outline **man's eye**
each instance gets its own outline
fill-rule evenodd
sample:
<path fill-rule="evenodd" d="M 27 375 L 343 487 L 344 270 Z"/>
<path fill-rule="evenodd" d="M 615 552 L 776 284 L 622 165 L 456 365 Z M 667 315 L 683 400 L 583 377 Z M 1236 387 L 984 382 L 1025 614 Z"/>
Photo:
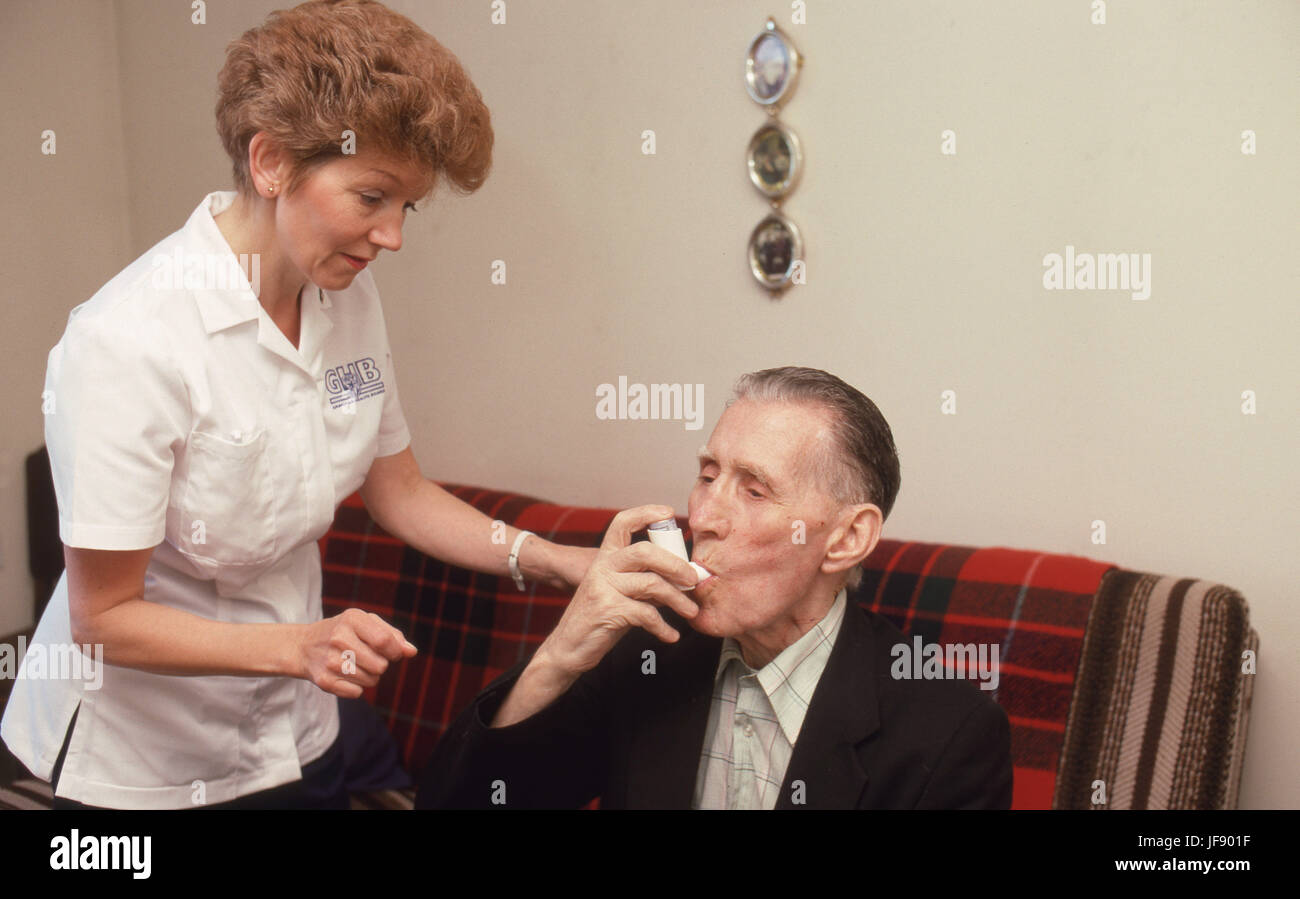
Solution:
<path fill-rule="evenodd" d="M 382 196 L 360 194 L 362 201 L 367 205 L 376 205 L 382 201 Z"/>
<path fill-rule="evenodd" d="M 760 499 L 765 498 L 762 492 L 753 488 L 748 488 L 748 493 L 751 498 Z"/>
<path fill-rule="evenodd" d="M 697 479 L 699 482 L 707 484 L 713 482 L 713 477 L 708 475 L 700 474 Z"/>

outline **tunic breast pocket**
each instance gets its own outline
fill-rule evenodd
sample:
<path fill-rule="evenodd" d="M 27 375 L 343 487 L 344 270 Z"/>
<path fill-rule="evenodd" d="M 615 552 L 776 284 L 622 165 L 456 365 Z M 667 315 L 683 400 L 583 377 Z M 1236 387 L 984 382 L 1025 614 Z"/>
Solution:
<path fill-rule="evenodd" d="M 267 447 L 268 433 L 263 429 L 235 440 L 195 430 L 190 434 L 188 476 L 180 506 L 183 531 L 179 551 L 203 561 L 225 565 L 257 565 L 274 556 L 277 541 L 274 493 Z"/>

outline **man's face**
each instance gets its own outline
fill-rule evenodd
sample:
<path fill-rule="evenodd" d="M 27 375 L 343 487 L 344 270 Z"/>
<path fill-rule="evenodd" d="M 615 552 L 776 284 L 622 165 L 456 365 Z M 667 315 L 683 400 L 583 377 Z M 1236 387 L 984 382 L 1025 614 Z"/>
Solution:
<path fill-rule="evenodd" d="M 383 249 L 395 252 L 402 246 L 401 232 L 406 210 L 428 191 L 428 181 L 417 166 L 374 153 L 363 153 L 332 160 L 311 171 L 294 193 L 281 197 L 275 210 L 281 243 L 294 266 L 313 283 L 328 290 L 340 290 L 349 286 L 356 275 Z"/>
<path fill-rule="evenodd" d="M 715 574 L 691 594 L 700 606 L 699 615 L 690 623 L 697 631 L 716 636 L 750 635 L 750 642 L 779 649 L 793 641 L 824 615 L 834 594 L 820 568 L 839 506 L 816 481 L 810 463 L 827 448 L 831 439 L 826 412 L 814 406 L 741 400 L 726 409 L 701 453 L 699 476 L 689 498 L 689 520 L 694 542 L 692 558 Z"/>

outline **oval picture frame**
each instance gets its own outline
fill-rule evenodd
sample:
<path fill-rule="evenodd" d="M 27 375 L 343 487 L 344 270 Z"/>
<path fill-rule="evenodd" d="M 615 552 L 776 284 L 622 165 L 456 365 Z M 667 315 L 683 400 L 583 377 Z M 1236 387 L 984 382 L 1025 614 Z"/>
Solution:
<path fill-rule="evenodd" d="M 803 156 L 800 142 L 796 134 L 784 124 L 774 119 L 761 126 L 751 138 L 746 154 L 749 177 L 755 188 L 766 197 L 779 200 L 787 195 L 796 185 L 802 168 Z"/>
<path fill-rule="evenodd" d="M 760 221 L 751 233 L 748 246 L 748 258 L 752 274 L 759 283 L 769 290 L 780 291 L 789 285 L 794 272 L 795 264 L 803 259 L 803 244 L 799 230 L 793 222 L 778 212 L 773 212 Z"/>
<path fill-rule="evenodd" d="M 788 36 L 777 26 L 775 20 L 769 17 L 763 30 L 750 43 L 746 58 L 746 89 L 752 99 L 761 105 L 776 108 L 792 94 L 802 63 L 802 57 Z"/>

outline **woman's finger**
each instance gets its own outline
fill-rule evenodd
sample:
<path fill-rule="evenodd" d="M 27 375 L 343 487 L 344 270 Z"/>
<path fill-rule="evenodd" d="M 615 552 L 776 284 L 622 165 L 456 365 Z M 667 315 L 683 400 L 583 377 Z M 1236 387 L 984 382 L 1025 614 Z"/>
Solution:
<path fill-rule="evenodd" d="M 357 684 L 343 678 L 336 678 L 329 687 L 328 692 L 343 698 L 355 699 L 361 697 L 364 692 L 363 688 Z"/>
<path fill-rule="evenodd" d="M 359 673 L 363 673 L 371 677 L 376 682 L 387 670 L 389 661 L 374 651 L 358 638 L 343 650 L 338 672 L 346 677 L 353 678 Z"/>
<path fill-rule="evenodd" d="M 355 633 L 369 647 L 388 660 L 397 660 L 409 654 L 409 643 L 398 629 L 390 625 L 377 615 L 371 613 L 351 622 Z"/>

